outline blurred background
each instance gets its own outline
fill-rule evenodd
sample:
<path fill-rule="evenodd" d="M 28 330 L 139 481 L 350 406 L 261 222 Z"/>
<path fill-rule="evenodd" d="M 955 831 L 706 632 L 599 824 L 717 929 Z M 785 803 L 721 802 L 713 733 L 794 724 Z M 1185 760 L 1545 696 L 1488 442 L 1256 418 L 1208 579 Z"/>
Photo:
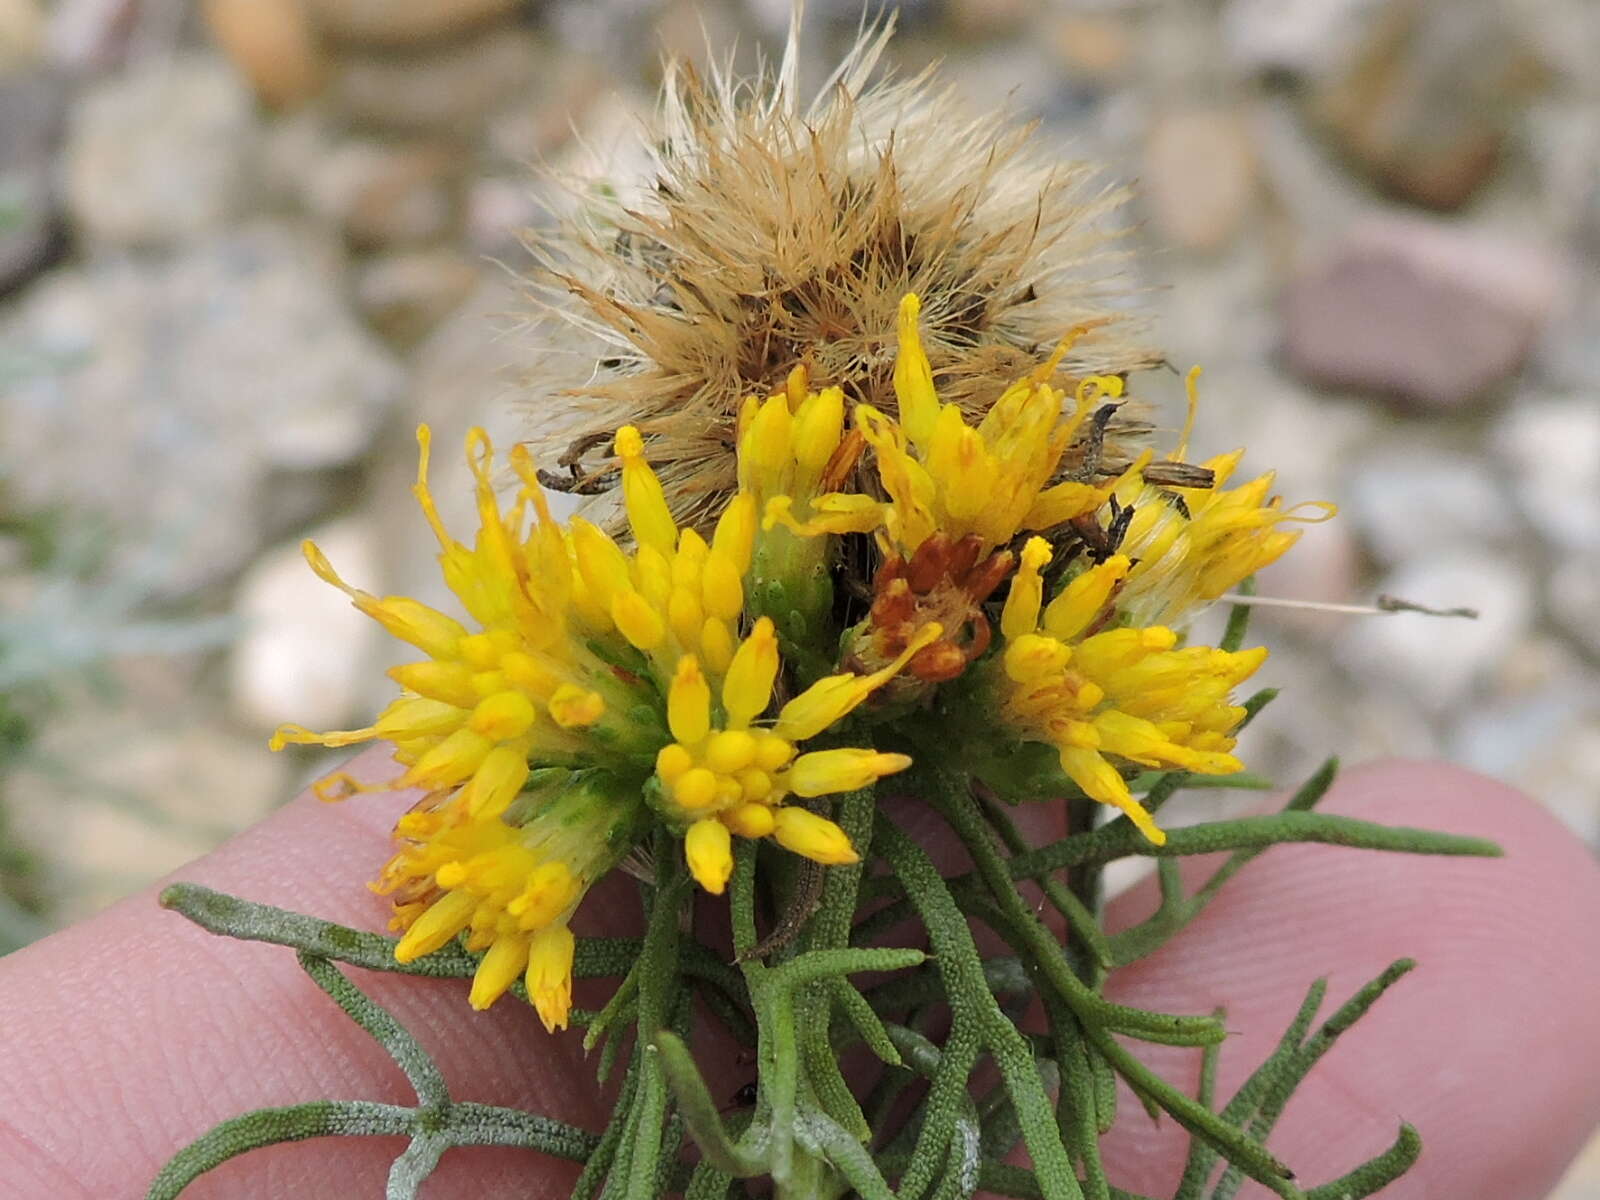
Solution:
<path fill-rule="evenodd" d="M 535 359 L 515 276 L 530 264 L 518 233 L 551 218 L 531 161 L 567 170 L 626 145 L 651 104 L 664 52 L 704 61 L 707 43 L 748 67 L 781 44 L 788 0 L 0 0 L 0 950 L 86 914 L 175 867 L 285 800 L 317 763 L 264 749 L 276 723 L 359 724 L 385 697 L 383 640 L 302 565 L 297 542 L 313 535 L 347 577 L 382 591 L 433 593 L 432 547 L 409 499 L 417 420 L 434 421 L 446 446 L 476 421 L 508 440 L 538 427 L 515 382 Z M 1080 0 L 922 0 L 904 5 L 891 60 L 908 72 L 942 58 L 946 79 L 980 109 L 1008 105 L 1068 157 L 1096 159 L 1137 190 L 1125 212 L 1129 274 L 1174 365 L 1204 364 L 1198 452 L 1250 445 L 1246 470 L 1276 468 L 1287 499 L 1331 498 L 1343 509 L 1260 582 L 1274 596 L 1360 603 L 1380 593 L 1481 611 L 1477 620 L 1263 611 L 1254 629 L 1275 650 L 1262 679 L 1287 688 L 1246 742 L 1250 764 L 1290 780 L 1336 749 L 1348 763 L 1386 754 L 1448 757 L 1527 788 L 1592 845 L 1600 838 L 1600 336 L 1600 7 L 1587 0 Z M 811 0 L 806 35 L 814 81 L 851 40 L 859 0 Z M 1563 1195 L 1600 1196 L 1600 1160 Z M 1150 382 L 1181 421 L 1180 380 Z"/>

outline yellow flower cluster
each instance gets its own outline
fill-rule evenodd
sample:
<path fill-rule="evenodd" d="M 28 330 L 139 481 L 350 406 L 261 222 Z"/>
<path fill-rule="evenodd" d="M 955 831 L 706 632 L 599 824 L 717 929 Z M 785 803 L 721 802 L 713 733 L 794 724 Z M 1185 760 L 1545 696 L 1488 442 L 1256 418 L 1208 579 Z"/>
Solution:
<path fill-rule="evenodd" d="M 1154 843 L 1165 836 L 1129 791 L 1124 766 L 1167 767 L 1220 775 L 1241 769 L 1228 734 L 1244 716 L 1230 694 L 1266 657 L 1265 649 L 1231 653 L 1207 647 L 1181 647 L 1176 625 L 1282 554 L 1299 536 L 1279 526 L 1298 517 L 1270 497 L 1271 474 L 1231 491 L 1223 487 L 1243 452 L 1211 460 L 1211 485 L 1165 490 L 1144 482 L 1147 455 L 1117 479 L 1058 478 L 1063 455 L 1096 405 L 1122 397 L 1121 378 L 1092 375 L 1076 383 L 1071 414 L 1063 413 L 1067 392 L 1050 384 L 1068 346 L 1004 392 L 974 428 L 956 405 L 940 403 L 920 334 L 918 297 L 907 295 L 900 306 L 895 384 L 898 420 L 862 404 L 855 411 L 855 424 L 874 451 L 885 502 L 862 495 L 824 495 L 808 501 L 808 519 L 789 522 L 794 531 L 811 536 L 874 529 L 894 569 L 880 572 L 877 601 L 855 644 L 877 645 L 890 631 L 870 628 L 874 619 L 914 623 L 921 612 L 947 613 L 964 579 L 937 579 L 947 563 L 964 572 L 986 552 L 1010 574 L 998 654 L 946 653 L 935 663 L 910 662 L 911 674 L 937 681 L 977 660 L 978 704 L 997 713 L 1012 735 L 1056 748 L 1063 771 L 1086 795 L 1124 811 Z M 1115 550 L 1101 561 L 1080 571 L 1045 604 L 1045 569 L 1055 556 L 1046 538 L 1029 538 L 1017 564 L 1004 549 L 1026 531 L 1052 531 L 1086 517 L 1110 539 L 1116 523 L 1099 512 L 1112 495 L 1130 515 Z M 988 647 L 987 618 L 966 585 L 967 621 L 981 626 L 980 650 Z M 791 508 L 782 498 L 766 501 L 767 520 L 786 519 Z M 938 541 L 939 554 L 917 553 Z"/>
<path fill-rule="evenodd" d="M 810 500 L 808 519 L 791 519 L 791 506 L 783 499 L 767 501 L 766 522 L 780 520 L 806 535 L 883 530 L 885 551 L 910 557 L 936 531 L 955 541 L 970 535 L 979 539 L 981 553 L 1005 545 L 1020 531 L 1052 528 L 1100 507 L 1111 489 L 1072 479 L 1051 483 L 1063 456 L 1096 402 L 1121 396 L 1123 381 L 1114 376 L 1090 376 L 1077 386 L 1072 415 L 1063 416 L 1065 393 L 1048 382 L 1071 346 L 1069 337 L 1042 366 L 1004 391 L 976 428 L 968 424 L 959 406 L 940 403 L 918 327 L 920 300 L 910 293 L 900 303 L 894 387 L 899 410 L 898 421 L 865 403 L 855 409 L 856 428 L 875 452 L 879 476 L 889 501 L 880 503 L 860 494 L 831 493 Z"/>
<path fill-rule="evenodd" d="M 808 798 L 861 788 L 910 765 L 908 756 L 851 748 L 821 750 L 797 756 L 796 744 L 819 734 L 856 708 L 903 666 L 915 649 L 884 670 L 867 676 L 841 674 L 822 679 L 783 706 L 771 728 L 752 728 L 752 721 L 769 707 L 780 666 L 777 639 L 770 618 L 761 618 L 735 655 L 721 689 L 722 723 L 714 726 L 713 694 L 693 656 L 682 659 L 668 694 L 668 720 L 674 740 L 662 748 L 656 758 L 657 779 L 674 804 L 693 820 L 686 833 L 686 852 L 691 870 L 704 889 L 720 894 L 733 868 L 730 834 L 751 838 L 771 837 L 795 853 L 830 865 L 858 861 L 848 838 L 834 823 L 803 808 L 782 805 L 787 794 Z M 935 625 L 923 636 L 925 641 L 939 636 Z"/>
<path fill-rule="evenodd" d="M 1268 475 L 1228 491 L 1238 455 L 1212 460 L 1209 486 L 1164 489 L 1147 482 L 1148 456 L 1116 478 L 1102 479 L 1082 432 L 1123 395 L 1117 376 L 1053 383 L 1070 343 L 1004 391 L 976 424 L 939 398 L 921 337 L 917 296 L 900 304 L 894 385 L 898 416 L 857 404 L 850 424 L 841 387 L 811 388 L 805 368 L 795 368 L 778 394 L 746 399 L 738 428 L 738 488 L 708 534 L 678 525 L 638 428 L 623 426 L 614 441 L 631 540 L 620 541 L 585 519 L 554 520 L 525 449 L 509 455 L 515 487 L 507 503 L 496 495 L 493 446 L 479 429 L 466 439 L 479 525 L 470 546 L 444 528 L 428 484 L 430 433 L 423 427 L 416 498 L 439 543 L 442 576 L 466 613 L 465 623 L 405 596 L 378 597 L 344 583 L 313 544 L 305 549 L 314 570 L 424 657 L 390 671 L 402 694 L 367 728 L 321 733 L 285 725 L 272 740 L 337 746 L 382 738 L 406 770 L 390 785 L 426 793 L 396 827 L 397 850 L 374 887 L 394 896 L 401 962 L 430 953 L 459 937 L 481 957 L 469 998 L 476 1008 L 492 1004 L 520 977 L 547 1028 L 566 1025 L 575 942 L 568 924 L 588 889 L 636 846 L 655 820 L 683 838 L 687 868 L 707 892 L 722 893 L 733 870 L 733 838 L 764 839 L 822 864 L 855 863 L 858 854 L 842 828 L 801 802 L 870 786 L 912 760 L 868 746 L 806 747 L 892 685 L 876 716 L 909 710 L 945 683 L 966 676 L 957 697 L 1014 739 L 1053 747 L 1066 777 L 1087 796 L 1125 811 L 1154 843 L 1165 839 L 1126 781 L 1139 766 L 1222 774 L 1240 769 L 1231 734 L 1244 714 L 1230 696 L 1266 655 L 1183 645 L 1178 623 L 1293 543 Z M 840 637 L 833 587 L 835 536 L 871 533 L 880 553 L 866 617 Z M 870 450 L 881 491 L 847 491 L 864 451 Z M 364 788 L 338 773 L 319 786 L 330 800 Z"/>
<path fill-rule="evenodd" d="M 465 932 L 469 948 L 485 951 L 470 997 L 477 1008 L 493 1003 L 520 973 L 547 1027 L 565 1025 L 573 944 L 567 923 L 586 890 L 636 844 L 648 805 L 686 838 L 686 858 L 702 885 L 720 892 L 732 867 L 726 836 L 769 837 L 792 851 L 826 863 L 855 861 L 849 839 L 830 820 L 782 801 L 855 789 L 910 764 L 904 756 L 852 748 L 800 753 L 797 745 L 842 720 L 897 670 L 829 675 L 783 706 L 771 728 L 757 724 L 771 701 L 781 665 L 770 620 L 739 637 L 756 523 L 756 496 L 743 491 L 724 510 L 710 541 L 673 521 L 636 429 L 624 426 L 615 439 L 633 544 L 629 550 L 582 517 L 564 527 L 552 518 L 525 450 L 510 455 L 521 485 L 509 506 L 501 507 L 492 484 L 493 450 L 482 430 L 468 436 L 468 458 L 476 483 L 480 528 L 470 548 L 451 536 L 440 521 L 427 481 L 430 434 L 424 426 L 416 495 L 440 543 L 442 574 L 477 629 L 407 597 L 379 598 L 343 583 L 313 544 L 305 547 L 314 571 L 349 594 L 357 607 L 429 657 L 390 672 L 404 691 L 370 727 L 322 733 L 285 725 L 272 742 L 341 746 L 372 739 L 389 740 L 406 771 L 389 786 L 425 789 L 429 798 L 395 830 L 401 846 L 377 885 L 395 897 L 401 961 L 428 953 Z M 320 787 L 329 799 L 363 789 L 338 773 Z"/>
<path fill-rule="evenodd" d="M 1114 759 L 1154 768 L 1179 768 L 1209 775 L 1242 770 L 1228 735 L 1245 713 L 1228 699 L 1233 688 L 1253 673 L 1267 656 L 1264 648 L 1237 653 L 1201 646 L 1179 648 L 1175 631 L 1159 625 L 1104 628 L 1117 588 L 1139 573 L 1127 555 L 1118 554 L 1078 575 L 1044 606 L 1041 573 L 1053 556 L 1045 539 L 1031 538 L 1000 617 L 1005 646 L 988 682 L 1000 694 L 1002 719 L 1029 738 L 1045 742 L 1057 749 L 1063 772 L 1090 797 L 1123 810 L 1154 844 L 1162 844 L 1166 837 L 1130 791 Z"/>

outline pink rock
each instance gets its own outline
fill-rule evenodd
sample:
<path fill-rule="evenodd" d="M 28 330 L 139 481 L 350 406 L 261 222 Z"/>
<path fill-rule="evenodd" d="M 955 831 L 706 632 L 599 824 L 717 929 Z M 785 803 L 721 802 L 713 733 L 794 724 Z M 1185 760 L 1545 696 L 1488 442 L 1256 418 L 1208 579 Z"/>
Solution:
<path fill-rule="evenodd" d="M 1377 393 L 1422 410 L 1449 410 L 1475 401 L 1518 371 L 1545 325 L 1564 304 L 1572 288 L 1566 267 L 1548 251 L 1487 232 L 1418 218 L 1386 216 L 1357 227 L 1333 253 L 1290 285 L 1285 305 L 1286 349 L 1292 369 L 1312 382 L 1328 387 Z"/>

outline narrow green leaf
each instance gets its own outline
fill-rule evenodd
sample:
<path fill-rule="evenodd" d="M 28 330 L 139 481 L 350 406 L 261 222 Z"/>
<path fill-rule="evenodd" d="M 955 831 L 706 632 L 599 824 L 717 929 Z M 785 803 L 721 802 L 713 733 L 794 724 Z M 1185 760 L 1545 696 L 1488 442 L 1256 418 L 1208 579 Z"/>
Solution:
<path fill-rule="evenodd" d="M 675 1034 L 664 1030 L 658 1033 L 652 1049 L 660 1058 L 661 1065 L 692 1137 L 700 1148 L 703 1158 L 720 1172 L 735 1178 L 749 1178 L 762 1171 L 764 1164 L 736 1145 L 724 1125 L 720 1112 L 686 1046 Z"/>
<path fill-rule="evenodd" d="M 431 1108 L 449 1105 L 450 1097 L 442 1075 L 437 1066 L 416 1041 L 393 1016 L 358 989 L 334 966 L 325 959 L 301 951 L 298 956 L 300 965 L 316 984 L 338 1004 L 348 1017 L 380 1044 L 402 1070 L 424 1106 Z"/>
<path fill-rule="evenodd" d="M 1422 1143 L 1418 1132 L 1408 1124 L 1402 1124 L 1397 1140 L 1389 1150 L 1336 1180 L 1310 1189 L 1305 1194 L 1305 1200 L 1361 1200 L 1378 1192 L 1407 1172 L 1421 1156 Z"/>
<path fill-rule="evenodd" d="M 1233 604 L 1231 608 L 1224 633 L 1219 643 L 1219 648 L 1228 652 L 1238 652 L 1247 634 L 1251 613 L 1251 606 L 1247 604 Z M 1255 581 L 1253 575 L 1241 581 L 1234 590 L 1241 595 L 1253 595 L 1255 591 Z"/>
<path fill-rule="evenodd" d="M 285 1107 L 261 1109 L 221 1123 L 179 1152 L 158 1173 L 147 1194 L 147 1200 L 173 1200 L 195 1179 L 235 1156 L 266 1146 L 321 1137 L 406 1135 L 412 1131 L 413 1113 L 409 1108 L 363 1101 L 317 1101 Z"/>
<path fill-rule="evenodd" d="M 1171 857 L 1246 849 L 1263 849 L 1276 844 L 1305 843 L 1337 845 L 1352 848 L 1451 856 L 1502 857 L 1502 848 L 1487 840 L 1406 827 L 1387 826 L 1339 815 L 1316 812 L 1284 812 L 1170 829 L 1165 845 L 1153 846 L 1122 816 L 1093 832 L 1075 835 L 1008 860 L 1013 878 L 1032 878 L 1055 870 L 1091 863 L 1103 863 L 1130 856 Z"/>

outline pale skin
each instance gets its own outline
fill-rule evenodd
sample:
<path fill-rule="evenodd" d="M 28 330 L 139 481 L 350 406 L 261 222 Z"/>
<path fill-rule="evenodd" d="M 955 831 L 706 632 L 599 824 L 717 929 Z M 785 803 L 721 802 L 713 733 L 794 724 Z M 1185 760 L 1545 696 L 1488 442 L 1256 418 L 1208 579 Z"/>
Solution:
<path fill-rule="evenodd" d="M 1539 1200 L 1600 1120 L 1600 937 L 1600 873 L 1587 850 L 1533 802 L 1502 785 L 1445 765 L 1389 763 L 1348 771 L 1321 806 L 1328 811 L 1493 838 L 1507 849 L 1505 860 L 1423 859 L 1320 847 L 1277 848 L 1247 868 L 1192 927 L 1161 952 L 1115 977 L 1115 998 L 1173 1012 L 1229 1011 L 1219 1087 L 1226 1096 L 1275 1043 L 1313 977 L 1330 974 L 1330 1004 L 1343 998 L 1397 957 L 1421 962 L 1324 1061 L 1289 1108 L 1270 1145 L 1308 1184 L 1327 1180 L 1388 1145 L 1402 1117 L 1420 1128 L 1426 1147 L 1421 1163 L 1385 1197 Z M 216 1122 L 250 1108 L 332 1096 L 410 1102 L 400 1072 L 299 970 L 289 950 L 220 940 L 157 908 L 151 890 L 0 962 L 0 1174 L 8 1197 L 93 1200 L 141 1195 L 161 1161 Z M 466 984 L 352 973 L 436 1054 L 458 1098 L 521 1105 L 597 1129 L 606 1114 L 577 1034 L 545 1035 L 530 1010 L 510 996 L 483 1015 L 466 1007 Z M 382 928 L 385 903 L 359 885 L 385 855 L 388 829 L 412 797 L 397 793 L 326 805 L 304 796 L 175 877 L 367 928 Z M 378 1195 L 398 1141 L 365 1139 L 286 1145 L 240 1157 L 199 1183 L 185 1196 L 338 1198 Z M 512 1149 L 451 1151 L 424 1192 L 436 1199 L 565 1196 L 576 1168 Z M 1185 1139 L 1168 1121 L 1156 1129 L 1131 1102 L 1105 1146 L 1113 1182 L 1150 1195 L 1171 1194 Z M 638 914 L 626 887 L 590 895 L 587 932 L 628 927 Z M 1193 1087 L 1194 1052 L 1151 1049 L 1145 1056 L 1174 1081 Z M 1114 924 L 1136 920 L 1152 899 L 1137 893 L 1115 906 Z M 368 752 L 355 767 L 370 779 L 391 769 L 380 752 Z M 728 1064 L 712 1077 L 741 1083 L 749 1069 Z"/>

